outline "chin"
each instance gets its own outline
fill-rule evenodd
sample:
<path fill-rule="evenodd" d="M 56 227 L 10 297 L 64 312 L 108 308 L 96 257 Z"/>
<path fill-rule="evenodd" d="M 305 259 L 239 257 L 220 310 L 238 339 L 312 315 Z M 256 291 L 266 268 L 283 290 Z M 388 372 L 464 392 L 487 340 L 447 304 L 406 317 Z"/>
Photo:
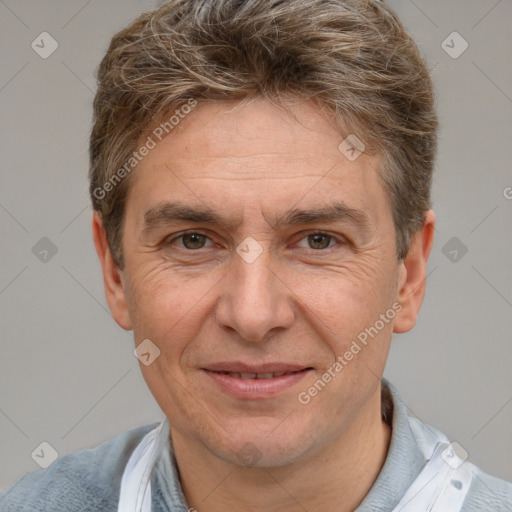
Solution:
<path fill-rule="evenodd" d="M 216 439 L 203 440 L 203 443 L 212 455 L 230 464 L 246 467 L 268 468 L 285 466 L 300 460 L 312 449 L 308 442 L 311 436 L 283 431 L 279 433 L 267 428 L 261 428 L 255 432 L 253 428 L 245 429 L 241 427 L 237 430 L 241 433 L 236 438 L 227 436 L 225 432 L 222 440 Z"/>

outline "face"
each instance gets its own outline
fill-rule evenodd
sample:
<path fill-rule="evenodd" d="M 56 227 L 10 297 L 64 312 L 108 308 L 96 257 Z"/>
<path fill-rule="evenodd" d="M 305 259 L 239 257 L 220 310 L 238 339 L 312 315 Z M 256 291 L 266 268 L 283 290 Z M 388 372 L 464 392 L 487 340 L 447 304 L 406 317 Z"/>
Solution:
<path fill-rule="evenodd" d="M 258 465 L 275 466 L 298 460 L 325 448 L 367 410 L 380 385 L 394 324 L 405 314 L 396 302 L 406 280 L 406 267 L 397 260 L 392 212 L 379 172 L 379 157 L 363 153 L 352 162 L 338 148 L 343 139 L 316 107 L 307 103 L 295 108 L 297 119 L 260 98 L 244 105 L 230 103 L 200 104 L 140 162 L 133 175 L 127 200 L 123 236 L 124 263 L 117 300 L 109 299 L 115 317 L 124 328 L 133 329 L 137 344 L 148 338 L 161 353 L 150 365 L 140 364 L 144 378 L 175 432 L 223 460 L 238 463 L 246 450 L 257 452 Z"/>

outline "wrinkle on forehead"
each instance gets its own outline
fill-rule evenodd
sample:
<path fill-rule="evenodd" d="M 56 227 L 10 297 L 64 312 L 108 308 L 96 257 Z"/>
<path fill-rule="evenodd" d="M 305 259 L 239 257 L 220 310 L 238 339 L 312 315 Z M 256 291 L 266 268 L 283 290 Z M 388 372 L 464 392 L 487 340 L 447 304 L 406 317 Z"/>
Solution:
<path fill-rule="evenodd" d="M 243 222 L 256 222 L 257 217 L 263 218 L 269 226 L 282 224 L 277 218 L 296 208 L 313 209 L 337 201 L 344 201 L 347 206 L 359 210 L 365 210 L 374 228 L 384 214 L 382 197 L 385 193 L 378 177 L 379 157 L 363 153 L 354 161 L 350 161 L 337 149 L 342 138 L 319 111 L 304 103 L 300 108 L 300 117 L 305 119 L 306 128 L 287 113 L 264 100 L 234 109 L 224 103 L 201 104 L 179 124 L 179 129 L 169 135 L 143 160 L 134 176 L 132 191 L 138 199 L 137 225 L 142 228 L 146 211 L 163 203 L 182 199 L 192 206 L 206 206 L 223 215 L 230 230 Z"/>

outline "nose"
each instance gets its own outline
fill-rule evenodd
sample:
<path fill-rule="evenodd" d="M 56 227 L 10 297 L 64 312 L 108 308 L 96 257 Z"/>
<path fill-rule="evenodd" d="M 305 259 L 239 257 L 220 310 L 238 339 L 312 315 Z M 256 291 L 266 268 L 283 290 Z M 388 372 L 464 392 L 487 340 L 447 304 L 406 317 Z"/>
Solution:
<path fill-rule="evenodd" d="M 280 277 L 277 269 L 273 268 L 269 249 L 264 249 L 262 254 L 254 261 L 247 261 L 238 254 L 234 254 L 232 268 L 222 283 L 216 311 L 216 320 L 222 328 L 236 331 L 240 337 L 244 340 L 256 343 L 264 341 L 269 338 L 271 331 L 277 331 L 290 327 L 294 319 L 294 312 L 291 298 L 293 294 Z"/>

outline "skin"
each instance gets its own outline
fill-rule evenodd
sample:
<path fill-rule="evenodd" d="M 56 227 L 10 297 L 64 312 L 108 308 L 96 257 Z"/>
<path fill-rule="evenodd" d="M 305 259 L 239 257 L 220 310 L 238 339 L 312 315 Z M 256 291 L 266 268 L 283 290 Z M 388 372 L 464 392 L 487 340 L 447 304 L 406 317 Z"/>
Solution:
<path fill-rule="evenodd" d="M 146 383 L 172 425 L 171 435 L 187 504 L 199 511 L 353 511 L 367 494 L 384 463 L 390 440 L 390 428 L 381 420 L 380 383 L 393 334 L 409 331 L 414 325 L 424 296 L 427 260 L 432 246 L 435 221 L 434 212 L 427 211 L 423 227 L 413 238 L 406 261 L 397 261 L 392 211 L 378 169 L 380 157 L 363 154 L 351 162 L 337 149 L 343 138 L 312 102 L 294 108 L 297 119 L 261 98 L 248 103 L 200 103 L 133 171 L 126 207 L 123 234 L 124 268 L 114 265 L 99 215 L 93 216 L 93 234 L 103 273 L 107 300 L 114 318 L 123 329 L 132 329 L 137 344 L 148 337 L 162 352 L 150 366 L 140 365 Z M 201 368 L 219 361 L 241 361 L 254 364 L 278 361 L 314 368 L 300 382 L 265 400 L 241 400 L 218 388 Z M 164 223 L 144 231 L 144 213 L 156 204 L 178 200 L 192 206 L 207 206 L 238 224 L 232 227 L 190 222 Z M 278 226 L 272 221 L 292 208 L 316 208 L 338 200 L 366 213 L 369 223 L 366 231 L 346 221 Z M 402 309 L 306 406 L 298 402 L 298 394 L 309 389 L 362 332 L 398 301 Z M 256 260 L 248 264 L 235 250 L 250 235 L 264 250 Z M 316 242 L 308 236 L 319 231 L 331 236 Z M 177 237 L 193 229 L 207 237 Z M 251 461 L 239 459 L 250 441 Z"/>

